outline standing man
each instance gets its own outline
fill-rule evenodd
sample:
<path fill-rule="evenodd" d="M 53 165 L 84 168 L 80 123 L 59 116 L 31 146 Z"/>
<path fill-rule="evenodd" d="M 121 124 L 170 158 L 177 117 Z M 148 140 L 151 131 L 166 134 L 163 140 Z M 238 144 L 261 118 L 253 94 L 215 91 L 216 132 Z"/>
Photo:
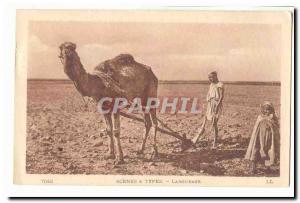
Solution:
<path fill-rule="evenodd" d="M 217 147 L 216 146 L 218 135 L 218 128 L 217 124 L 222 110 L 222 104 L 224 96 L 224 87 L 223 83 L 218 80 L 217 72 L 213 71 L 208 74 L 208 78 L 211 84 L 210 85 L 209 90 L 207 94 L 207 109 L 205 117 L 201 127 L 199 133 L 193 140 L 194 143 L 196 143 L 205 130 L 205 125 L 207 120 L 212 122 L 212 129 L 214 133 L 213 149 Z"/>

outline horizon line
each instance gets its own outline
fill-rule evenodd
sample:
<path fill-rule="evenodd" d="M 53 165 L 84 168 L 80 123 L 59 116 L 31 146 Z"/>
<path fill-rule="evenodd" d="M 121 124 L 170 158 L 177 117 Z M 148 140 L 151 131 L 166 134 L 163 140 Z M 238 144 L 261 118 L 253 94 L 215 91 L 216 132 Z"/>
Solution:
<path fill-rule="evenodd" d="M 272 85 L 277 86 L 281 85 L 281 81 L 222 81 L 222 83 L 227 84 L 236 84 L 253 85 Z M 159 84 L 208 84 L 211 83 L 207 80 L 159 80 Z M 47 78 L 28 78 L 27 81 L 42 81 L 65 82 L 67 83 L 72 81 L 69 79 L 48 78 Z"/>

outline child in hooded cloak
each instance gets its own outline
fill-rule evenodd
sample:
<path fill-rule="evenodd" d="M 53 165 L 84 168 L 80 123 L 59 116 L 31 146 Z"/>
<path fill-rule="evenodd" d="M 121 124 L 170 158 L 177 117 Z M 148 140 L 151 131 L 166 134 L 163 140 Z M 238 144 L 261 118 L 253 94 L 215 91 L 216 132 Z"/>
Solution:
<path fill-rule="evenodd" d="M 274 165 L 277 159 L 279 159 L 279 152 L 280 148 L 279 143 L 279 127 L 278 120 L 276 116 L 274 107 L 271 102 L 264 102 L 261 106 L 261 115 L 259 115 L 253 129 L 249 144 L 246 152 L 245 159 L 249 160 L 251 161 L 250 168 L 251 172 L 254 173 L 256 172 L 256 166 L 257 162 L 264 163 L 268 170 L 270 166 Z"/>

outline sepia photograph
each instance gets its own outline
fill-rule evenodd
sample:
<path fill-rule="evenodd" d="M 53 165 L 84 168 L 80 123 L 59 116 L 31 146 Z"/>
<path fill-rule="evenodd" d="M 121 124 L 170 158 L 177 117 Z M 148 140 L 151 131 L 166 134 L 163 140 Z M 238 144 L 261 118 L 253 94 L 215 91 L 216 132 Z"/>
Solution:
<path fill-rule="evenodd" d="M 81 10 L 17 10 L 16 77 L 14 183 L 19 184 L 129 185 L 260 186 L 289 186 L 290 150 L 291 89 L 293 9 L 265 10 L 232 11 L 212 10 L 207 11 L 153 10 L 145 11 Z"/>

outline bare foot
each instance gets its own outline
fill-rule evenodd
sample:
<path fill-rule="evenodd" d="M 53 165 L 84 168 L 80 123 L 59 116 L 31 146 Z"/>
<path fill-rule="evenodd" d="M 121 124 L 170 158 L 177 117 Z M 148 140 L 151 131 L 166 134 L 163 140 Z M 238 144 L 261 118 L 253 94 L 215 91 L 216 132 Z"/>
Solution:
<path fill-rule="evenodd" d="M 144 158 L 144 152 L 141 150 L 139 150 L 135 153 L 137 154 L 137 158 L 142 159 Z"/>
<path fill-rule="evenodd" d="M 125 164 L 125 161 L 123 159 L 120 159 L 116 160 L 114 164 L 116 165 L 120 165 Z"/>
<path fill-rule="evenodd" d="M 217 147 L 217 142 L 215 140 L 212 145 L 212 149 L 217 149 L 218 145 Z"/>
<path fill-rule="evenodd" d="M 137 155 L 143 155 L 144 154 L 143 150 L 139 150 L 135 153 L 137 153 Z"/>
<path fill-rule="evenodd" d="M 111 159 L 115 159 L 115 157 L 116 159 L 115 154 L 107 154 L 105 157 L 106 160 Z"/>

